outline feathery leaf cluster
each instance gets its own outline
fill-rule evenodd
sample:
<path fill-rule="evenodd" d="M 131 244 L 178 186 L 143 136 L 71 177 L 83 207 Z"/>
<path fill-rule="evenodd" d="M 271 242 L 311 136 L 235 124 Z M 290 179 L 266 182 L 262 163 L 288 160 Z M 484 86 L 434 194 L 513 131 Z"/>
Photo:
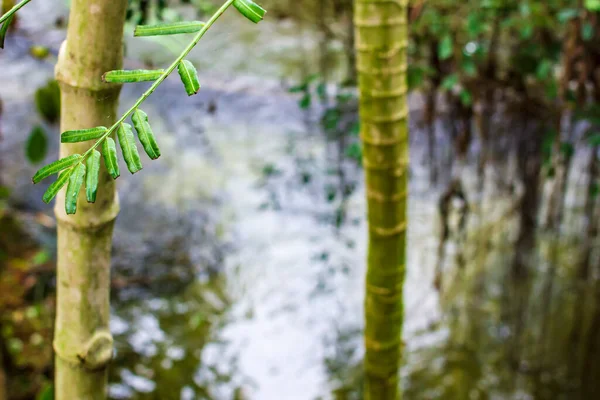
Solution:
<path fill-rule="evenodd" d="M 197 71 L 193 64 L 185 58 L 219 17 L 232 5 L 251 21 L 258 24 L 267 12 L 251 0 L 227 0 L 206 23 L 197 21 L 169 23 L 147 26 L 137 26 L 134 36 L 149 36 L 197 33 L 191 42 L 167 69 L 151 70 L 122 70 L 108 71 L 102 76 L 102 80 L 107 83 L 119 84 L 152 81 L 153 83 L 128 111 L 109 128 L 103 126 L 63 132 L 61 136 L 61 143 L 74 143 L 97 140 L 84 154 L 76 154 L 56 161 L 40 169 L 33 178 L 33 183 L 37 183 L 46 178 L 55 174 L 60 174 L 56 181 L 50 186 L 42 198 L 46 203 L 50 202 L 66 184 L 67 186 L 65 209 L 67 214 L 76 214 L 79 193 L 85 181 L 87 201 L 92 203 L 96 201 L 101 157 L 103 158 L 105 167 L 114 180 L 120 176 L 116 143 L 112 136 L 115 132 L 128 170 L 133 174 L 143 169 L 137 147 L 134 132 L 149 158 L 154 160 L 160 157 L 161 153 L 146 113 L 140 109 L 141 105 L 176 68 L 186 91 L 189 96 L 195 95 L 201 89 Z M 124 121 L 130 116 L 133 127 Z M 102 145 L 102 154 L 96 149 Z"/>

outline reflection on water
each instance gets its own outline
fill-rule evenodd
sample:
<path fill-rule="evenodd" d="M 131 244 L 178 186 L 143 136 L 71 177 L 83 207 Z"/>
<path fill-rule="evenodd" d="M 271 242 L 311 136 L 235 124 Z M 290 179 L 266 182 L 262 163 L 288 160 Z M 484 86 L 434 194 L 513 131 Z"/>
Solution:
<path fill-rule="evenodd" d="M 177 82 L 167 82 L 146 106 L 160 137 L 164 156 L 133 179 L 123 176 L 118 184 L 123 207 L 115 232 L 113 318 L 111 322 L 117 356 L 109 374 L 111 399 L 359 399 L 361 382 L 363 283 L 366 245 L 365 208 L 362 172 L 352 160 L 337 156 L 340 147 L 326 138 L 275 80 L 240 77 L 208 80 L 198 97 L 185 99 Z M 484 194 L 478 195 L 474 170 L 465 169 L 466 196 L 471 202 L 463 236 L 458 204 L 449 208 L 448 241 L 439 246 L 438 191 L 427 184 L 428 171 L 421 164 L 424 135 L 414 129 L 411 189 L 408 272 L 406 294 L 404 390 L 406 399 L 600 399 L 600 291 L 595 282 L 600 273 L 594 245 L 584 245 L 581 207 L 577 201 L 570 202 L 568 225 L 561 233 L 532 231 L 516 246 L 521 228 L 517 196 L 488 184 Z M 1 95 L 9 112 L 3 122 L 7 138 L 1 148 L 5 180 L 16 188 L 13 202 L 31 204 L 41 196 L 28 186 L 30 171 L 18 149 L 24 139 L 11 132 L 26 131 L 31 121 L 27 95 L 52 74 L 51 64 L 38 65 L 9 52 L 0 65 L 12 65 L 9 76 L 0 76 Z M 281 34 L 282 46 L 269 46 L 270 69 L 288 72 L 298 61 L 285 65 L 293 37 Z M 221 72 L 248 68 L 237 57 L 219 59 Z M 121 97 L 126 107 L 142 89 L 128 86 Z M 582 260 L 589 260 L 589 281 L 579 279 Z M 267 36 L 276 37 L 277 26 L 264 24 Z M 523 264 L 526 274 L 513 274 L 516 261 Z M 61 42 L 56 32 L 47 39 L 53 44 Z M 436 290 L 436 270 L 443 275 Z M 215 30 L 215 40 L 226 33 Z M 250 72 L 263 67 L 253 63 Z M 575 175 L 584 167 L 575 165 Z"/>

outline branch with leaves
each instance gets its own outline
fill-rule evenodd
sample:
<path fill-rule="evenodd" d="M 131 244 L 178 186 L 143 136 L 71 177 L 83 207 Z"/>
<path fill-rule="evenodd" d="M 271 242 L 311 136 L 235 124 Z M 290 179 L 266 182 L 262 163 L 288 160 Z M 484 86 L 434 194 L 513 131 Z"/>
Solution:
<path fill-rule="evenodd" d="M 6 35 L 8 31 L 9 26 L 13 20 L 17 11 L 32 0 L 23 0 L 17 4 L 13 7 L 7 12 L 0 17 L 0 49 L 3 49 Z"/>
<path fill-rule="evenodd" d="M 33 177 L 34 185 L 53 175 L 60 174 L 57 180 L 51 184 L 43 196 L 43 201 L 49 203 L 66 184 L 67 192 L 65 204 L 66 214 L 76 214 L 79 193 L 85 180 L 87 201 L 91 203 L 95 202 L 98 185 L 98 178 L 101 157 L 112 179 L 117 179 L 120 175 L 116 145 L 111 135 L 116 132 L 121 151 L 129 171 L 133 174 L 141 170 L 142 166 L 133 131 L 135 129 L 138 138 L 148 156 L 153 160 L 160 157 L 160 151 L 150 125 L 147 114 L 139 108 L 142 104 L 173 71 L 177 68 L 186 91 L 189 96 L 196 94 L 201 89 L 197 72 L 192 63 L 185 58 L 210 28 L 228 8 L 232 5 L 252 22 L 259 23 L 267 12 L 251 0 L 227 0 L 212 16 L 206 23 L 197 21 L 170 23 L 148 26 L 138 26 L 135 30 L 134 36 L 148 36 L 196 33 L 194 38 L 170 66 L 163 70 L 119 70 L 106 72 L 102 78 L 104 82 L 116 84 L 153 81 L 152 85 L 147 89 L 128 111 L 123 114 L 110 128 L 102 127 L 63 132 L 61 136 L 61 143 L 73 143 L 97 140 L 84 154 L 75 154 L 56 161 L 40 169 Z M 125 122 L 130 115 L 133 126 Z M 102 154 L 96 149 L 102 145 Z"/>

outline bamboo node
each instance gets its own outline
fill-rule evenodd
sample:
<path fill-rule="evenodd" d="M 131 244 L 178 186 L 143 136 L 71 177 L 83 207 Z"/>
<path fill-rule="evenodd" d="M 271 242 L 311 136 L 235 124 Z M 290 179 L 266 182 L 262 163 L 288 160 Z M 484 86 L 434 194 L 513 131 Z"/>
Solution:
<path fill-rule="evenodd" d="M 393 146 L 401 144 L 407 141 L 407 139 L 402 137 L 382 138 L 378 138 L 370 137 L 366 135 L 361 133 L 360 138 L 363 143 L 368 145 L 375 146 Z"/>
<path fill-rule="evenodd" d="M 362 20 L 358 18 L 355 18 L 354 23 L 356 27 L 363 28 L 375 28 L 386 27 L 403 26 L 407 25 L 407 19 L 404 17 L 400 17 L 398 18 L 377 19 L 369 20 Z"/>
<path fill-rule="evenodd" d="M 378 124 L 383 123 L 395 123 L 404 121 L 408 118 L 409 114 L 408 108 L 399 111 L 394 114 L 388 116 L 382 117 L 378 117 L 368 118 L 361 115 L 361 120 L 368 123 Z"/>
<path fill-rule="evenodd" d="M 405 220 L 396 226 L 391 228 L 387 228 L 374 226 L 370 227 L 370 230 L 373 235 L 381 237 L 391 237 L 403 234 L 407 231 L 407 224 Z"/>
<path fill-rule="evenodd" d="M 68 349 L 61 346 L 59 341 L 55 340 L 53 344 L 54 351 L 57 357 L 66 362 L 72 365 L 84 368 L 91 371 L 101 370 L 107 366 L 112 359 L 113 351 L 113 338 L 110 332 L 104 328 L 95 332 L 89 340 L 81 346 L 79 350 L 70 348 L 73 346 L 70 342 L 68 345 Z"/>
<path fill-rule="evenodd" d="M 365 347 L 372 350 L 377 351 L 381 351 L 393 349 L 398 348 L 403 348 L 403 343 L 400 337 L 396 339 L 386 342 L 376 340 L 365 337 Z"/>
<path fill-rule="evenodd" d="M 370 170 L 389 170 L 406 171 L 409 164 L 408 161 L 401 161 L 393 163 L 386 164 L 372 163 L 365 157 L 363 160 L 363 168 Z M 404 172 L 401 172 L 398 176 L 402 176 Z"/>
<path fill-rule="evenodd" d="M 399 202 L 405 200 L 408 196 L 408 191 L 404 191 L 400 193 L 395 194 L 391 196 L 378 192 L 371 190 L 367 190 L 366 194 L 367 198 L 379 202 L 384 203 L 388 202 L 392 203 Z"/>

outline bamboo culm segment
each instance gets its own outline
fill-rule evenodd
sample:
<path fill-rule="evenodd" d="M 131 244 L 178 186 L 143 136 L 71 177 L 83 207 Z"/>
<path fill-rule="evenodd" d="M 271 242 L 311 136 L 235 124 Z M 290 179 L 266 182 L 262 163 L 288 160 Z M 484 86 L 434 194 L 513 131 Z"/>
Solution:
<path fill-rule="evenodd" d="M 85 168 L 87 173 L 92 173 L 87 167 L 90 157 L 98 157 L 93 151 L 100 150 L 104 139 L 78 143 L 60 144 L 61 155 L 80 153 L 82 157 L 69 180 L 71 187 L 59 192 L 54 210 L 57 222 L 56 307 L 53 341 L 55 361 L 54 376 L 54 399 L 59 400 L 106 400 L 108 369 L 106 364 L 101 362 L 106 353 L 112 354 L 112 347 L 109 341 L 98 342 L 98 333 L 109 332 L 111 243 L 114 223 L 119 210 L 119 204 L 114 182 L 104 167 L 100 168 L 96 201 L 93 205 L 86 201 L 87 191 L 81 187 L 89 182 L 81 172 Z M 61 94 L 61 132 L 104 126 L 112 127 L 117 120 L 120 85 L 108 85 L 102 82 L 102 74 L 108 71 L 121 69 L 123 64 L 123 32 L 128 0 L 70 0 L 67 38 L 61 47 L 55 71 Z"/>
<path fill-rule="evenodd" d="M 139 171 L 143 168 L 141 161 L 135 142 L 135 140 L 131 125 L 126 123 L 122 123 L 119 127 L 117 133 L 119 142 L 122 152 L 124 158 L 128 168 L 131 173 L 134 174 Z"/>
<path fill-rule="evenodd" d="M 152 25 L 140 25 L 135 27 L 134 36 L 138 37 L 147 36 L 170 35 L 194 33 L 200 31 L 205 26 L 205 22 L 195 21 L 184 21 L 180 22 L 168 23 Z"/>
<path fill-rule="evenodd" d="M 143 70 L 117 70 L 106 72 L 102 77 L 103 81 L 107 83 L 131 83 L 151 81 L 155 81 L 163 75 L 164 70 Z"/>
<path fill-rule="evenodd" d="M 183 83 L 188 96 L 196 95 L 200 89 L 200 85 L 196 69 L 192 63 L 187 60 L 183 60 L 178 66 L 178 72 Z"/>
<path fill-rule="evenodd" d="M 406 202 L 408 186 L 408 162 L 409 158 L 406 67 L 407 21 L 408 0 L 383 1 L 379 0 L 355 0 L 355 25 L 357 56 L 357 69 L 359 73 L 361 136 L 363 143 L 363 161 L 366 178 L 368 205 L 369 239 L 367 267 L 365 306 L 365 400 L 397 400 L 401 398 L 399 372 L 402 356 L 402 330 L 404 314 L 403 292 L 406 258 Z"/>
<path fill-rule="evenodd" d="M 36 184 L 42 180 L 63 170 L 72 166 L 80 161 L 82 157 L 80 154 L 75 154 L 70 156 L 60 159 L 42 168 L 34 175 L 33 179 L 33 183 Z"/>
<path fill-rule="evenodd" d="M 106 168 L 109 173 L 113 179 L 117 179 L 120 175 L 120 171 L 118 163 L 118 158 L 116 148 L 116 143 L 111 137 L 107 137 L 103 143 L 102 148 L 103 156 Z"/>
<path fill-rule="evenodd" d="M 145 151 L 150 158 L 154 160 L 160 157 L 161 153 L 150 125 L 148 121 L 148 115 L 143 111 L 138 109 L 134 113 L 132 117 L 132 121 L 135 129 L 138 135 L 138 137 L 143 146 Z"/>
<path fill-rule="evenodd" d="M 98 139 L 102 137 L 106 133 L 108 129 L 102 126 L 89 129 L 77 130 L 67 131 L 61 134 L 61 143 L 76 143 L 81 142 Z"/>
<path fill-rule="evenodd" d="M 67 188 L 65 207 L 66 213 L 69 215 L 75 214 L 77 209 L 78 196 L 83 184 L 86 174 L 86 168 L 85 164 L 79 164 L 74 168 L 74 172 L 71 174 Z"/>
<path fill-rule="evenodd" d="M 97 194 L 98 185 L 100 168 L 100 164 L 101 154 L 95 149 L 88 158 L 86 162 L 87 173 L 86 178 L 86 197 L 87 201 L 91 203 L 95 203 Z"/>
<path fill-rule="evenodd" d="M 55 182 L 51 184 L 44 194 L 42 199 L 46 204 L 50 203 L 62 188 L 68 181 L 71 175 L 75 170 L 72 168 L 68 170 L 61 173 Z"/>

